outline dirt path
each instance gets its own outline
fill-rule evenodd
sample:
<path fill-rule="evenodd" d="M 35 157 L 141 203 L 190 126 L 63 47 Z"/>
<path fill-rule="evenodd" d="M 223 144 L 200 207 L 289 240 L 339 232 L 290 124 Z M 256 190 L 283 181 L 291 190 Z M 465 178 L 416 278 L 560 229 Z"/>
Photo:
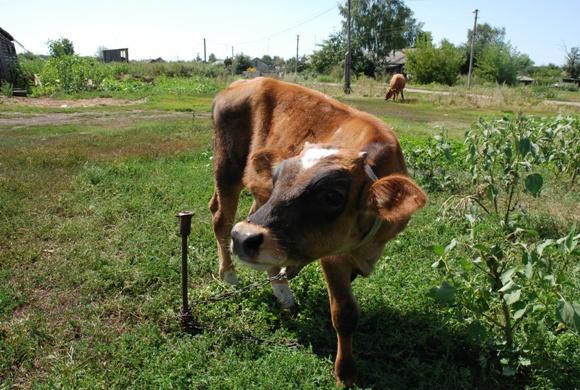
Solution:
<path fill-rule="evenodd" d="M 437 91 L 420 89 L 410 88 L 406 88 L 405 91 L 414 93 L 427 94 L 447 96 L 451 94 L 450 92 L 446 91 Z M 580 108 L 580 102 L 574 102 L 555 100 L 545 100 L 541 103 L 548 105 L 564 105 L 569 106 L 576 107 Z M 467 96 L 476 98 L 484 100 L 493 98 L 486 95 L 476 94 L 467 94 Z"/>
<path fill-rule="evenodd" d="M 49 108 L 80 108 L 102 106 L 128 106 L 142 104 L 147 102 L 146 98 L 135 100 L 121 99 L 107 98 L 101 97 L 86 99 L 59 99 L 48 97 L 40 97 L 36 98 L 24 97 L 12 97 L 8 98 L 4 97 L 0 97 L 0 104 L 4 104 L 7 106 L 27 106 Z"/>
<path fill-rule="evenodd" d="M 113 127 L 117 127 L 125 125 L 135 121 L 169 119 L 185 119 L 199 117 L 210 118 L 210 113 L 200 112 L 175 112 L 142 110 L 132 110 L 128 111 L 94 112 L 49 113 L 31 113 L 9 112 L 0 112 L 0 128 L 7 127 L 14 129 L 22 128 L 41 125 L 72 124 L 77 123 L 101 125 L 105 123 L 110 123 Z"/>

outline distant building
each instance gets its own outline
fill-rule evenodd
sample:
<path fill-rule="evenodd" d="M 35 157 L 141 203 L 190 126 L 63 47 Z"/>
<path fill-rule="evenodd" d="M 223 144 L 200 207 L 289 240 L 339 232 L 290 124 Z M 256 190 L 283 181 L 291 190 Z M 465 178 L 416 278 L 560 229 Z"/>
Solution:
<path fill-rule="evenodd" d="M 516 78 L 519 83 L 525 85 L 529 85 L 535 83 L 536 80 L 528 76 L 522 75 L 521 75 Z"/>
<path fill-rule="evenodd" d="M 5 29 L 0 28 L 0 81 L 14 83 L 15 74 L 14 72 L 19 68 L 18 60 L 14 44 L 14 39 L 11 34 L 4 30 Z"/>
<path fill-rule="evenodd" d="M 401 50 L 394 50 L 387 56 L 385 60 L 386 64 L 386 70 L 390 73 L 399 73 L 404 74 L 404 67 L 406 63 L 406 56 L 405 51 Z M 404 50 L 409 50 L 408 48 Z"/>
<path fill-rule="evenodd" d="M 261 74 L 265 74 L 274 72 L 274 67 L 266 63 L 260 59 L 256 57 L 250 61 L 253 67 Z"/>
<path fill-rule="evenodd" d="M 565 83 L 574 83 L 578 86 L 580 87 L 580 78 L 564 78 L 561 80 Z"/>
<path fill-rule="evenodd" d="M 271 75 L 277 72 L 276 71 L 275 67 L 266 63 L 259 58 L 255 57 L 254 59 L 250 60 L 250 64 L 253 69 L 244 71 L 242 73 L 243 78 L 252 78 L 259 77 L 265 75 Z"/>
<path fill-rule="evenodd" d="M 103 56 L 103 60 L 105 63 L 114 62 L 129 62 L 128 48 L 123 48 L 119 49 L 111 49 L 103 50 L 102 52 Z"/>

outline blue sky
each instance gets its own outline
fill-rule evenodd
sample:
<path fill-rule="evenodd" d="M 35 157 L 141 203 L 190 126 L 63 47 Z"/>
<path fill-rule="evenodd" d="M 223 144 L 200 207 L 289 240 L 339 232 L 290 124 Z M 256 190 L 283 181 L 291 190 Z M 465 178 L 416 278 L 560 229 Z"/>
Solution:
<path fill-rule="evenodd" d="M 331 33 L 339 29 L 341 23 L 336 0 L 268 0 L 225 1 L 137 0 L 0 0 L 0 26 L 9 32 L 28 49 L 36 53 L 47 53 L 47 40 L 66 37 L 72 40 L 78 53 L 92 56 L 100 45 L 110 48 L 128 47 L 131 59 L 161 58 L 192 60 L 198 53 L 203 57 L 203 38 L 207 38 L 207 54 L 214 53 L 220 58 L 230 55 L 232 45 L 236 54 L 240 52 L 253 56 L 267 54 L 288 57 L 296 54 L 296 35 L 300 34 L 300 54 L 309 54 Z M 564 47 L 580 46 L 580 0 L 525 1 L 521 0 L 406 0 L 407 5 L 414 11 L 416 19 L 424 23 L 424 30 L 432 32 L 436 41 L 445 38 L 457 44 L 465 41 L 467 29 L 473 24 L 473 9 L 480 8 L 480 21 L 506 28 L 507 39 L 522 52 L 526 53 L 538 64 L 554 63 L 561 64 L 564 59 Z"/>

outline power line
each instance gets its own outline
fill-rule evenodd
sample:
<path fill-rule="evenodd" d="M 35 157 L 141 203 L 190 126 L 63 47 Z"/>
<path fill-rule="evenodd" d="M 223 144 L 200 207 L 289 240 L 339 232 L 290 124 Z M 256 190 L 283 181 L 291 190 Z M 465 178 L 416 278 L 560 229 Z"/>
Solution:
<path fill-rule="evenodd" d="M 241 42 L 235 43 L 236 46 L 245 45 L 262 41 L 279 35 L 297 28 L 303 25 L 311 22 L 324 15 L 328 13 L 336 8 L 336 6 L 332 6 L 324 11 L 304 21 L 292 26 L 271 34 L 257 39 Z"/>

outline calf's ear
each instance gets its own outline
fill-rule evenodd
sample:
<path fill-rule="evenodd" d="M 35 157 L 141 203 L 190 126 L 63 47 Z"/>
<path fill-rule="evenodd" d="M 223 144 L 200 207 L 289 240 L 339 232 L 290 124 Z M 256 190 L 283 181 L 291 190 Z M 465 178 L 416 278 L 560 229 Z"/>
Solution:
<path fill-rule="evenodd" d="M 257 174 L 264 179 L 271 179 L 272 175 L 272 169 L 275 162 L 276 158 L 274 151 L 265 148 L 259 150 L 251 155 L 251 161 L 252 167 Z"/>
<path fill-rule="evenodd" d="M 416 211 L 424 206 L 427 201 L 427 196 L 414 182 L 405 176 L 394 175 L 381 178 L 372 184 L 369 193 L 369 203 L 371 208 L 374 208 L 380 217 L 390 222 L 394 222 L 406 220 Z"/>

